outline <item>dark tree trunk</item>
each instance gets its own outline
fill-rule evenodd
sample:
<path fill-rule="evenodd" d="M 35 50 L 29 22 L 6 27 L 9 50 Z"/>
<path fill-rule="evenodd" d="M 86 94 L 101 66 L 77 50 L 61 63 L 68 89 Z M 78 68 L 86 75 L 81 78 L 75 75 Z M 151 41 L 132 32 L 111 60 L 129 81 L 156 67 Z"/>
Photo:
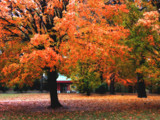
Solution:
<path fill-rule="evenodd" d="M 114 87 L 115 81 L 115 73 L 113 73 L 110 78 L 111 82 L 110 83 L 110 94 L 114 95 L 115 93 L 115 85 Z"/>
<path fill-rule="evenodd" d="M 133 93 L 133 86 L 129 85 L 128 88 L 128 93 Z"/>
<path fill-rule="evenodd" d="M 87 96 L 90 96 L 91 92 L 89 86 L 89 82 L 87 81 L 86 85 L 87 84 L 86 88 L 86 92 Z"/>
<path fill-rule="evenodd" d="M 111 80 L 110 87 L 110 94 L 114 95 L 115 93 L 114 80 Z"/>
<path fill-rule="evenodd" d="M 40 92 L 43 93 L 43 75 L 40 80 Z"/>
<path fill-rule="evenodd" d="M 145 89 L 145 83 L 143 78 L 143 74 L 139 73 L 137 75 L 137 85 L 138 89 L 137 87 L 138 97 L 141 98 L 146 98 L 147 97 Z"/>
<path fill-rule="evenodd" d="M 145 85 L 143 73 L 137 73 L 137 87 L 138 97 L 141 98 L 146 98 L 147 97 L 145 89 Z M 140 66 L 144 64 L 145 62 L 145 55 L 144 57 L 141 53 L 141 58 L 142 58 L 140 62 Z"/>
<path fill-rule="evenodd" d="M 57 84 L 56 79 L 58 78 L 58 74 L 57 71 L 51 71 L 53 72 L 48 72 L 48 85 L 50 93 L 51 106 L 49 107 L 53 108 L 57 108 L 62 107 L 62 106 L 59 101 L 58 99 L 57 88 Z"/>
<path fill-rule="evenodd" d="M 153 81 L 151 79 L 151 84 L 149 88 L 149 92 L 152 93 L 153 91 Z"/>
<path fill-rule="evenodd" d="M 90 90 L 87 90 L 87 96 L 90 96 L 91 92 L 90 94 Z"/>
<path fill-rule="evenodd" d="M 103 77 L 103 72 L 101 70 L 100 75 L 101 84 L 102 84 L 104 80 Z"/>

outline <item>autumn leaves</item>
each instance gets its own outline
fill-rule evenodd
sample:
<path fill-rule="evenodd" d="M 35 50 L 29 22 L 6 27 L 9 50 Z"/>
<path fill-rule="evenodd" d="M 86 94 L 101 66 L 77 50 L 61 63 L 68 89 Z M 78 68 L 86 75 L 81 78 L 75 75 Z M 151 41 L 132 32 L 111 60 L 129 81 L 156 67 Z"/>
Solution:
<path fill-rule="evenodd" d="M 61 1 L 57 0 L 46 0 L 48 1 L 30 0 L 25 2 L 21 0 L 1 1 L 0 4 L 5 7 L 0 7 L 0 18 L 1 30 L 0 37 L 1 48 L 3 52 L 1 56 L 1 63 L 4 63 L 0 67 L 2 71 L 2 76 L 3 82 L 14 81 L 22 83 L 31 84 L 33 80 L 39 78 L 40 76 L 45 70 L 54 71 L 56 66 L 57 72 L 60 72 L 69 76 L 76 75 L 80 68 L 86 67 L 86 70 L 95 75 L 92 76 L 103 76 L 101 81 L 107 81 L 112 74 L 116 74 L 117 81 L 127 80 L 135 82 L 135 72 L 140 73 L 144 71 L 149 71 L 150 76 L 159 76 L 159 72 L 153 75 L 151 70 L 148 70 L 148 62 L 154 69 L 154 71 L 159 71 L 158 63 L 159 61 L 159 29 L 158 12 L 154 11 L 146 12 L 142 15 L 133 4 L 135 3 L 124 2 L 124 4 L 118 5 L 105 5 L 103 0 L 88 0 L 84 3 L 77 0 L 70 0 L 72 1 L 65 0 Z M 140 65 L 141 56 L 145 57 L 144 65 Z M 23 56 L 19 57 L 20 53 L 24 53 Z M 92 78 L 86 78 L 91 81 L 92 81 Z M 16 53 L 11 54 L 11 50 Z M 6 61 L 6 55 L 9 59 Z M 3 8 L 6 13 L 2 12 Z M 134 74 L 133 77 L 129 75 Z M 16 68 L 12 70 L 14 66 Z M 9 76 L 10 74 L 15 74 Z"/>

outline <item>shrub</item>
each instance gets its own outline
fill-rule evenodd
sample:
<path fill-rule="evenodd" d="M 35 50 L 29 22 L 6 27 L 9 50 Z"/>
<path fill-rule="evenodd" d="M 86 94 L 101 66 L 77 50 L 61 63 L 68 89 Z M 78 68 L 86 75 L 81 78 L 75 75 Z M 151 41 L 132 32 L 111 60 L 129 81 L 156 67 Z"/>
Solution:
<path fill-rule="evenodd" d="M 106 94 L 104 93 L 108 92 L 108 84 L 107 83 L 103 83 L 95 89 L 95 92 L 99 94 Z"/>
<path fill-rule="evenodd" d="M 0 86 L 0 90 L 4 93 L 8 90 L 10 89 L 5 85 L 3 86 L 1 83 Z"/>

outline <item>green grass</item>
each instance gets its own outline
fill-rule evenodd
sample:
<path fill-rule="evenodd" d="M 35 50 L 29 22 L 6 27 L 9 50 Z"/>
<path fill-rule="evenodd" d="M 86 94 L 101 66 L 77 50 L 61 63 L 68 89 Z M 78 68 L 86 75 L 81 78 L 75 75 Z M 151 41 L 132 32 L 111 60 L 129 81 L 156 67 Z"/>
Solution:
<path fill-rule="evenodd" d="M 19 97 L 19 98 L 23 97 L 27 95 L 38 94 L 36 93 L 15 93 L 17 94 L 13 93 L 4 93 L 6 94 L 2 93 L 4 94 L 0 94 L 0 100 L 3 99 L 15 98 Z"/>
<path fill-rule="evenodd" d="M 0 99 L 13 98 L 20 96 L 17 94 L 0 94 Z"/>
<path fill-rule="evenodd" d="M 11 98 L 18 98 L 16 97 L 21 98 L 26 96 L 39 95 L 46 94 L 44 95 L 48 94 L 49 96 L 49 93 L 38 93 L 34 92 L 36 93 L 0 93 L 0 100 L 6 98 L 4 99 Z"/>
<path fill-rule="evenodd" d="M 158 111 L 154 110 L 146 110 L 144 111 L 134 111 L 112 112 L 100 112 L 96 111 L 92 112 L 85 112 L 81 111 L 77 112 L 53 112 L 53 111 L 49 113 L 42 113 L 38 112 L 34 113 L 20 113 L 8 112 L 4 112 L 0 113 L 0 120 L 23 120 L 21 119 L 30 120 L 106 120 L 129 120 L 127 119 L 136 120 L 160 120 L 160 115 Z"/>

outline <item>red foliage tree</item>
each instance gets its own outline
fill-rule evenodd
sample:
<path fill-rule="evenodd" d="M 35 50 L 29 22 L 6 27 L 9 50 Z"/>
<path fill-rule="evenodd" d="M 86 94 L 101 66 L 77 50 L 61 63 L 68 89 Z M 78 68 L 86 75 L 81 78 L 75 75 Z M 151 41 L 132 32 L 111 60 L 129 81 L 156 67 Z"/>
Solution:
<path fill-rule="evenodd" d="M 62 11 L 65 10 L 69 0 L 61 0 L 63 1 L 55 0 L 30 0 L 26 1 L 20 0 L 2 0 L 0 3 L 0 29 L 1 27 L 0 34 L 0 48 L 2 52 L 1 59 L 0 63 L 4 63 L 3 64 L 0 69 L 2 70 L 1 74 L 2 78 L 1 82 L 6 83 L 10 85 L 14 85 L 16 83 L 23 84 L 23 83 L 31 85 L 35 79 L 40 77 L 44 69 L 48 72 L 48 81 L 51 98 L 51 107 L 53 108 L 62 106 L 61 105 L 58 100 L 57 93 L 57 87 L 56 80 L 58 76 L 58 65 L 62 58 L 58 54 L 58 52 L 56 48 L 62 40 L 58 40 L 55 34 L 55 30 L 52 28 L 55 26 L 54 22 L 54 18 L 57 17 L 62 18 Z"/>
<path fill-rule="evenodd" d="M 125 4 L 119 5 L 105 5 L 103 1 L 99 0 L 89 0 L 84 4 L 78 3 L 74 6 L 70 4 L 68 7 L 68 12 L 63 15 L 65 16 L 61 19 L 56 18 L 57 23 L 55 29 L 58 31 L 57 34 L 60 37 L 66 35 L 63 42 L 60 47 L 60 53 L 66 58 L 62 60 L 64 65 L 61 71 L 67 74 L 75 70 L 79 62 L 81 62 L 81 65 L 88 65 L 88 70 L 91 72 L 96 72 L 100 73 L 102 81 L 104 81 L 109 78 L 110 75 L 114 73 L 118 74 L 119 71 L 117 65 L 117 61 L 124 61 L 126 54 L 129 49 L 121 44 L 121 41 L 126 38 L 129 34 L 127 29 L 122 26 L 123 16 L 124 13 L 128 13 L 128 11 Z M 66 42 L 67 38 L 70 40 Z M 70 70 L 69 72 L 69 68 L 71 68 Z M 119 79 L 117 80 L 123 80 Z"/>

